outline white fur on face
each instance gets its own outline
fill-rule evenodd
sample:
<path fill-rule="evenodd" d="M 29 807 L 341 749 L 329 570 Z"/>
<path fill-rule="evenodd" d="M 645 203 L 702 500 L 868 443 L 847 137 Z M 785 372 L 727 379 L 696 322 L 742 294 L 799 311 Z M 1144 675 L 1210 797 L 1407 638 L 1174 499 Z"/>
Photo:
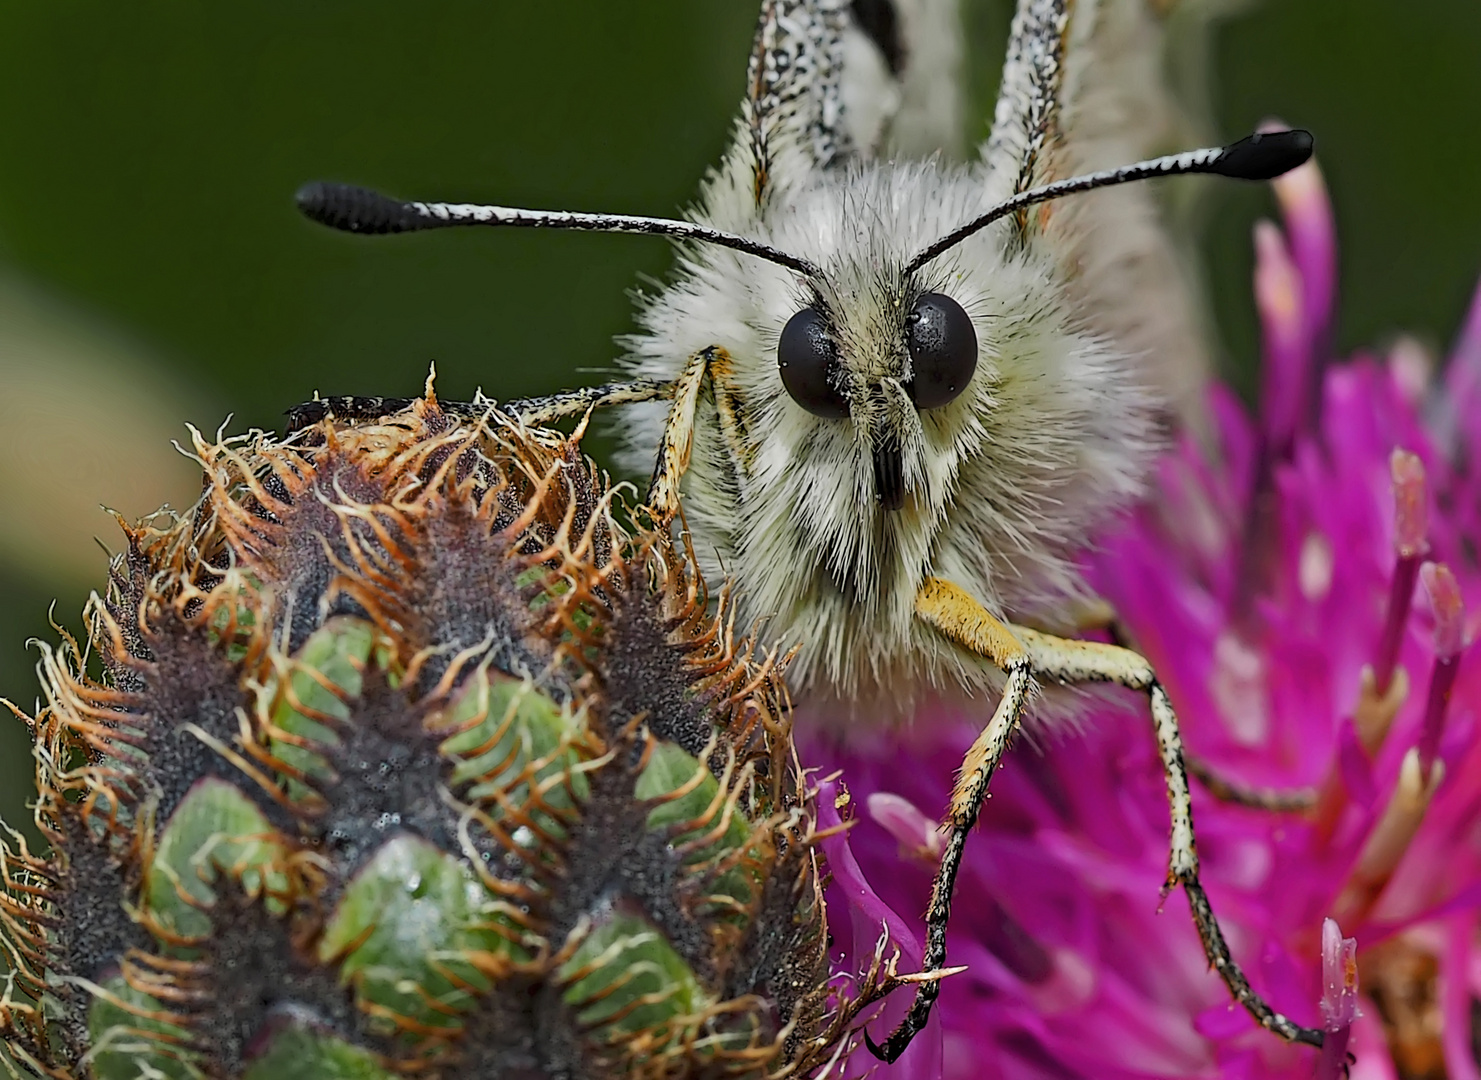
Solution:
<path fill-rule="evenodd" d="M 789 671 L 798 694 L 863 706 L 843 711 L 876 718 L 901 716 L 931 688 L 988 689 L 999 677 L 975 664 L 967 667 L 913 617 L 915 593 L 927 575 L 953 580 L 1000 617 L 1052 623 L 1068 599 L 1084 592 L 1072 558 L 1106 516 L 1136 497 L 1151 449 L 1154 402 L 1130 360 L 1078 324 L 1058 254 L 1041 233 L 1021 247 L 1005 222 L 971 238 L 907 281 L 899 269 L 930 242 L 987 209 L 1001 184 L 978 167 L 857 162 L 773 189 L 759 207 L 752 194 L 749 160 L 739 143 L 706 187 L 698 220 L 764 241 L 821 266 L 824 280 L 810 283 L 793 271 L 729 250 L 699 246 L 683 251 L 677 281 L 644 305 L 626 362 L 633 375 L 672 380 L 699 349 L 720 345 L 732 359 L 732 383 L 746 421 L 742 460 L 732 460 L 712 397 L 702 398 L 683 504 L 696 551 L 710 581 L 734 578 L 743 619 L 766 619 L 769 634 L 801 647 Z M 776 347 L 781 328 L 800 308 L 822 300 L 835 326 L 840 358 L 858 386 L 906 375 L 902 304 L 925 290 L 955 298 L 973 320 L 979 343 L 978 369 L 964 393 L 944 408 L 895 417 L 905 454 L 906 505 L 892 513 L 876 503 L 868 418 L 819 419 L 788 398 L 777 370 Z M 623 432 L 630 466 L 647 469 L 659 442 L 662 411 L 628 416 Z"/>
<path fill-rule="evenodd" d="M 929 575 L 951 580 L 997 617 L 1068 631 L 1087 597 L 1075 559 L 1099 526 L 1138 497 L 1164 420 L 1174 415 L 1193 433 L 1203 430 L 1202 387 L 1206 366 L 1187 283 L 1148 186 L 1132 185 L 1073 197 L 988 226 L 907 278 L 902 271 L 916 253 L 1012 194 L 1084 170 L 1131 162 L 1175 141 L 1179 109 L 1161 82 L 1163 26 L 1146 0 L 1017 0 L 991 132 L 972 162 L 958 165 L 961 99 L 958 0 L 888 0 L 894 23 L 867 24 L 853 0 L 763 0 L 735 140 L 704 188 L 695 220 L 763 241 L 819 267 L 816 279 L 755 257 L 712 246 L 682 247 L 674 282 L 640 302 L 640 332 L 625 341 L 627 370 L 648 379 L 673 380 L 700 349 L 723 347 L 729 369 L 700 398 L 682 508 L 710 584 L 733 580 L 742 618 L 766 621 L 770 634 L 799 650 L 788 671 L 795 698 L 835 722 L 900 720 L 926 695 L 997 693 L 1003 676 L 923 627 L 913 612 L 917 589 Z M 963 393 L 944 407 L 917 413 L 903 388 L 910 376 L 903 317 L 923 291 L 947 294 L 970 315 L 978 340 L 977 371 Z M 789 319 L 807 305 L 822 308 L 844 372 L 852 411 L 847 419 L 818 419 L 789 398 L 777 370 L 777 338 Z M 664 413 L 657 403 L 624 412 L 625 465 L 647 473 L 658 449 Z M 901 448 L 905 505 L 891 512 L 877 502 L 872 448 L 883 433 Z M 1066 715 L 1053 701 L 1030 710 L 1036 720 Z"/>

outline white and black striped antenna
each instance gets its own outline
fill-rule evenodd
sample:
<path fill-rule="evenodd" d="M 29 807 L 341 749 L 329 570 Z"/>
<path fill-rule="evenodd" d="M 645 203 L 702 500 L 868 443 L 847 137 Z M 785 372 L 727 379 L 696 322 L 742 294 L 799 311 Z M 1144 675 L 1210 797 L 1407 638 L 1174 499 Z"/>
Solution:
<path fill-rule="evenodd" d="M 815 278 L 822 273 L 811 261 L 753 239 L 684 220 L 629 215 L 524 209 L 492 205 L 398 200 L 360 186 L 315 181 L 300 189 L 296 197 L 299 209 L 310 219 L 341 231 L 375 235 L 469 226 L 544 228 L 657 235 L 720 245 L 755 256 Z M 1302 164 L 1311 156 L 1314 141 L 1308 130 L 1256 133 L 1229 145 L 1190 151 L 1054 182 L 1013 196 L 929 245 L 905 265 L 907 275 L 992 223 L 1023 208 L 1072 194 L 1148 179 L 1194 173 L 1206 173 L 1241 179 L 1268 180 Z"/>
<path fill-rule="evenodd" d="M 312 220 L 342 231 L 374 235 L 468 226 L 496 226 L 660 235 L 715 244 L 750 254 L 810 276 L 818 276 L 818 268 L 809 261 L 750 238 L 682 220 L 617 214 L 538 210 L 488 205 L 436 202 L 400 201 L 364 187 L 315 181 L 300 188 L 295 198 L 300 211 Z"/>
<path fill-rule="evenodd" d="M 1295 129 L 1283 131 L 1255 133 L 1227 146 L 1187 151 L 1099 172 L 1081 175 L 1030 189 L 1001 202 L 988 211 L 937 240 L 911 259 L 904 272 L 911 273 L 988 225 L 1023 208 L 1073 194 L 1148 179 L 1187 174 L 1204 173 L 1249 180 L 1270 180 L 1306 163 L 1313 151 L 1314 141 L 1310 131 Z"/>

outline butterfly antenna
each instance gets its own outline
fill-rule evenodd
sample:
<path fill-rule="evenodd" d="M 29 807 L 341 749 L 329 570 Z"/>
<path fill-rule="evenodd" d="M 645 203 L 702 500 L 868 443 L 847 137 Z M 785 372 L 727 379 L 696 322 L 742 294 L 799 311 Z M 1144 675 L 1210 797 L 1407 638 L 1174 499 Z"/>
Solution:
<path fill-rule="evenodd" d="M 377 235 L 466 226 L 498 226 L 659 235 L 719 245 L 750 254 L 812 277 L 820 276 L 818 268 L 809 261 L 753 239 L 681 220 L 615 214 L 536 210 L 489 205 L 409 201 L 401 201 L 363 187 L 315 181 L 302 187 L 295 196 L 299 210 L 313 221 L 346 232 Z"/>
<path fill-rule="evenodd" d="M 1295 130 L 1257 133 L 1226 146 L 1194 150 L 1058 181 L 1017 194 L 929 245 L 906 265 L 906 274 L 911 273 L 990 224 L 1026 207 L 1076 193 L 1147 179 L 1193 173 L 1207 173 L 1245 180 L 1270 180 L 1306 162 L 1313 152 L 1314 139 L 1308 130 Z"/>

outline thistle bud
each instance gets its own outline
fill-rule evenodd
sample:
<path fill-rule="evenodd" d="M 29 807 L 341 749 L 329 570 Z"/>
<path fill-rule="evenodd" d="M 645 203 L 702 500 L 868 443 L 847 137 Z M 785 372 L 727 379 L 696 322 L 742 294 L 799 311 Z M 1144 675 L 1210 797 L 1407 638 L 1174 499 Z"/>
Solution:
<path fill-rule="evenodd" d="M 568 437 L 493 421 L 470 425 L 445 414 L 430 396 L 381 424 L 338 427 L 330 420 L 287 438 L 195 439 L 206 490 L 194 512 L 129 526 L 106 593 L 91 602 L 89 647 L 68 640 L 42 657 L 46 705 L 34 719 L 44 857 L 10 834 L 0 905 L 13 974 L 0 1008 L 0 1030 L 18 1067 L 49 1078 L 270 1077 L 680 1076 L 802 1074 L 840 1052 L 859 1010 L 897 983 L 890 969 L 846 999 L 831 996 L 812 801 L 794 757 L 779 661 L 733 631 L 721 596 L 716 614 L 684 555 L 658 536 L 627 536 L 612 513 L 611 490 Z"/>

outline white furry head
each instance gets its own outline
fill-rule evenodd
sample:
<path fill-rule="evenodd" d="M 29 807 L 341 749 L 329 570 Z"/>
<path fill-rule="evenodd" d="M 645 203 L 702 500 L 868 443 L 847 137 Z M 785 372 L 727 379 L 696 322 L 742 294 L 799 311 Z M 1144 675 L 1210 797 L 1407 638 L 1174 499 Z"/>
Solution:
<path fill-rule="evenodd" d="M 904 269 L 918 252 L 1037 178 L 1016 151 L 957 166 L 940 160 L 888 162 L 846 146 L 842 124 L 826 139 L 803 137 L 827 110 L 828 88 L 792 89 L 792 112 L 748 98 L 734 146 L 706 186 L 694 220 L 762 241 L 814 264 L 812 275 L 711 245 L 686 246 L 675 282 L 643 301 L 640 333 L 627 340 L 629 370 L 643 378 L 672 379 L 703 349 L 717 349 L 710 394 L 699 401 L 683 506 L 693 544 L 709 576 L 734 578 L 743 610 L 800 650 L 790 669 L 798 695 L 845 704 L 831 715 L 891 719 L 903 716 L 924 693 L 996 687 L 1002 676 L 965 658 L 914 619 L 914 598 L 926 576 L 948 577 L 1001 617 L 1054 625 L 1082 591 L 1074 556 L 1107 516 L 1136 498 L 1151 454 L 1158 403 L 1135 361 L 1089 325 L 1045 208 L 985 229 L 911 274 Z M 937 408 L 914 407 L 908 320 L 921 296 L 946 295 L 969 315 L 977 346 L 975 372 L 954 398 Z M 789 396 L 778 367 L 778 341 L 786 324 L 804 308 L 816 312 L 835 353 L 830 383 L 846 403 L 847 416 L 818 416 Z M 635 468 L 653 461 L 664 413 L 649 407 L 624 415 L 623 437 Z M 817 39 L 787 38 L 793 53 L 813 50 L 812 72 L 826 72 L 830 38 L 823 19 Z M 893 509 L 878 460 L 896 453 L 904 496 Z M 782 32 L 764 16 L 757 49 Z M 826 4 L 776 5 L 806 12 L 829 12 Z M 752 70 L 770 70 L 763 54 Z"/>
<path fill-rule="evenodd" d="M 825 175 L 780 205 L 770 204 L 742 231 L 816 262 L 824 274 L 816 281 L 747 256 L 707 247 L 686 252 L 681 280 L 648 302 L 641 318 L 646 332 L 629 341 L 633 370 L 648 377 L 674 377 L 693 353 L 718 344 L 729 358 L 729 370 L 697 413 L 694 450 L 685 495 L 686 520 L 707 575 L 734 577 L 745 611 L 802 648 L 792 668 L 799 691 L 862 704 L 857 715 L 899 714 L 928 686 L 995 685 L 993 672 L 960 669 L 954 654 L 913 619 L 914 596 L 927 575 L 948 576 L 999 616 L 1049 622 L 1079 587 L 1073 556 L 1108 513 L 1134 499 L 1152 447 L 1153 400 L 1126 357 L 1078 323 L 1051 251 L 998 233 L 973 238 L 921 273 L 905 278 L 900 269 L 920 247 L 986 208 L 983 179 L 970 170 L 927 165 L 870 165 Z M 917 297 L 928 291 L 950 296 L 970 316 L 978 344 L 976 371 L 960 395 L 940 409 L 916 410 L 904 388 L 911 374 L 905 322 Z M 851 411 L 846 419 L 816 417 L 787 395 L 777 365 L 777 339 L 788 320 L 806 306 L 822 311 L 834 337 Z M 905 497 L 899 510 L 882 504 L 873 455 L 881 445 L 899 449 Z M 663 417 L 654 413 L 624 430 L 635 460 L 651 461 Z M 733 229 L 741 224 L 717 212 L 706 215 Z"/>

